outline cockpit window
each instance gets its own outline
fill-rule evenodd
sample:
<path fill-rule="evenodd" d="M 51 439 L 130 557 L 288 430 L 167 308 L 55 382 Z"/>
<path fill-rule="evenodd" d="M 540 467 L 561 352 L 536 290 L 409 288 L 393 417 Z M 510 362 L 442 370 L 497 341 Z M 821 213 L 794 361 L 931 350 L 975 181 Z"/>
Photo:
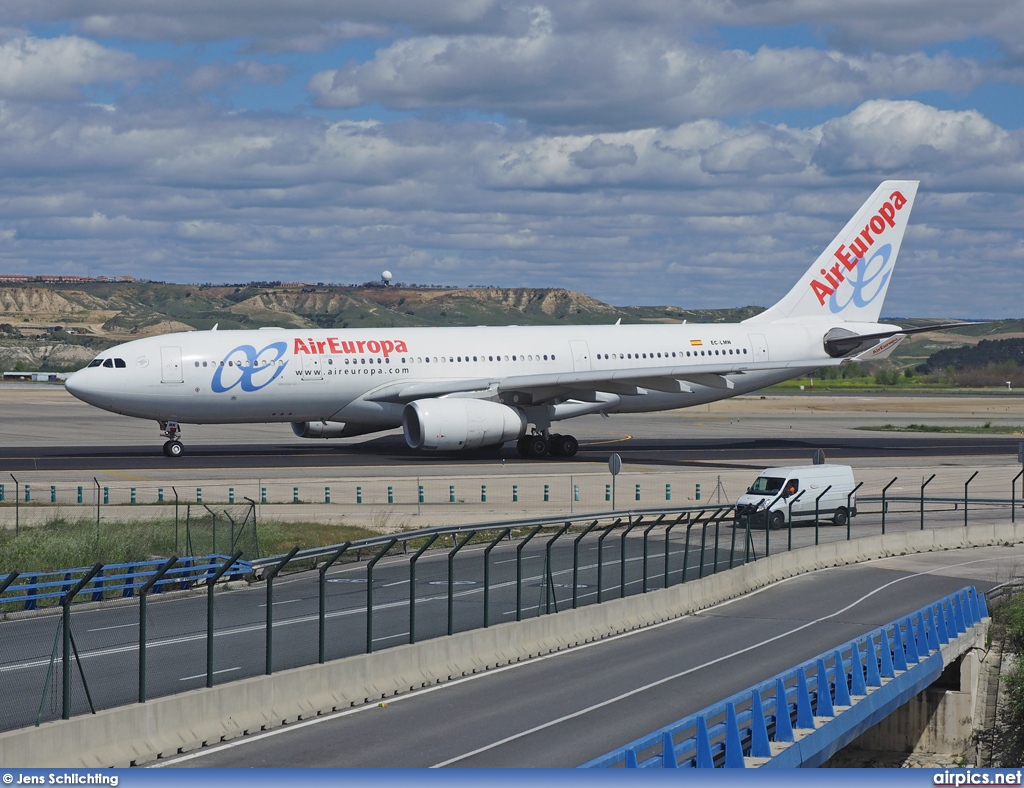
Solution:
<path fill-rule="evenodd" d="M 126 368 L 126 363 L 123 359 L 119 358 L 114 358 L 114 364 L 116 368 Z"/>
<path fill-rule="evenodd" d="M 95 358 L 88 366 L 89 368 L 101 366 L 103 363 L 103 359 L 99 358 Z"/>
<path fill-rule="evenodd" d="M 106 368 L 113 368 L 113 359 L 109 358 L 108 358 L 104 360 L 103 365 Z"/>

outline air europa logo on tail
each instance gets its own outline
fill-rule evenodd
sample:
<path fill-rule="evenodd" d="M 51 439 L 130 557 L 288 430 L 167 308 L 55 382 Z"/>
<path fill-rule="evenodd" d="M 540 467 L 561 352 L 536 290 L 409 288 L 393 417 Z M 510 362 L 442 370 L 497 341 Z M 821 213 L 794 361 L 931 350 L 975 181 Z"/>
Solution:
<path fill-rule="evenodd" d="M 337 354 L 360 354 L 364 353 L 381 354 L 386 358 L 392 353 L 408 353 L 408 348 L 406 342 L 401 340 L 363 340 L 343 341 L 336 337 L 329 337 L 323 340 L 294 338 L 293 351 L 294 355 L 308 354 L 312 355 Z"/>
<path fill-rule="evenodd" d="M 905 206 L 907 201 L 900 191 L 894 191 L 889 198 L 872 217 L 850 244 L 841 244 L 833 255 L 838 261 L 829 268 L 820 269 L 824 282 L 817 279 L 811 279 L 810 287 L 823 307 L 827 298 L 832 296 L 832 307 L 837 307 L 835 296 L 840 284 L 849 279 L 844 272 L 854 272 L 859 266 L 858 276 L 850 283 L 857 288 L 857 292 L 851 300 L 859 306 L 864 306 L 875 298 L 888 277 L 888 272 L 875 290 L 875 295 L 865 299 L 861 297 L 861 291 L 883 272 L 880 268 L 873 276 L 864 271 L 866 254 L 888 227 L 895 227 L 895 219 L 897 212 Z M 889 255 L 885 255 L 885 262 L 889 261 Z M 831 311 L 839 311 L 835 308 Z"/>

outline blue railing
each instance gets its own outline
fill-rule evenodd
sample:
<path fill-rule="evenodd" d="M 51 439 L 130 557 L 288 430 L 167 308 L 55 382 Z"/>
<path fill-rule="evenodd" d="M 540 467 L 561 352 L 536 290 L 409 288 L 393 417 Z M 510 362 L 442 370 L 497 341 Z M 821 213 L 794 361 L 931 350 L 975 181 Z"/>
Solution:
<path fill-rule="evenodd" d="M 0 594 L 0 604 L 20 605 L 25 610 L 33 610 L 46 600 L 59 600 L 90 571 L 92 566 L 51 571 L 23 573 Z M 78 597 L 90 597 L 92 601 L 100 601 L 116 596 L 124 598 L 131 597 L 153 576 L 166 559 L 156 559 L 147 561 L 104 565 L 100 573 L 79 593 Z M 192 587 L 209 579 L 231 556 L 212 554 L 204 556 L 181 557 L 152 588 L 155 593 Z M 238 578 L 252 572 L 251 562 L 237 560 L 226 574 L 231 578 Z M 0 574 L 0 588 L 9 576 Z"/>
<path fill-rule="evenodd" d="M 936 680 L 945 666 L 941 648 L 989 615 L 984 597 L 972 585 L 959 591 L 735 695 L 587 763 L 580 768 L 645 768 L 781 766 L 816 766 Z M 831 720 L 823 724 L 815 717 Z"/>

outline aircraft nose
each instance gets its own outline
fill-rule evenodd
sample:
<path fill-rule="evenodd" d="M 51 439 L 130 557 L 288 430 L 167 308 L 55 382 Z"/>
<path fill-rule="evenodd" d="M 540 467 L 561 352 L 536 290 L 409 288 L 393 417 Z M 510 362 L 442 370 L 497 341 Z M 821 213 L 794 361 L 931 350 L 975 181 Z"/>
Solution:
<path fill-rule="evenodd" d="M 82 371 L 78 371 L 69 376 L 65 381 L 65 389 L 75 397 L 84 401 L 88 401 L 87 398 L 89 389 Z"/>

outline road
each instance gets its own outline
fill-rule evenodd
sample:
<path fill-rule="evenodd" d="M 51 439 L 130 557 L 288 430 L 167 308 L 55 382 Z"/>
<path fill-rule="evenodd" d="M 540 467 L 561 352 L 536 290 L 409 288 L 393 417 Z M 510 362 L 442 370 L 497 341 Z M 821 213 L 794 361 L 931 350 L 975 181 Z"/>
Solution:
<path fill-rule="evenodd" d="M 166 761 L 163 765 L 205 767 L 524 767 L 573 767 L 907 613 L 965 585 L 973 584 L 983 591 L 1011 577 L 1024 557 L 1024 548 L 1003 547 L 899 557 L 814 572 L 771 585 L 733 601 L 663 624 L 389 699 L 384 708 L 373 704 L 229 742 Z"/>

